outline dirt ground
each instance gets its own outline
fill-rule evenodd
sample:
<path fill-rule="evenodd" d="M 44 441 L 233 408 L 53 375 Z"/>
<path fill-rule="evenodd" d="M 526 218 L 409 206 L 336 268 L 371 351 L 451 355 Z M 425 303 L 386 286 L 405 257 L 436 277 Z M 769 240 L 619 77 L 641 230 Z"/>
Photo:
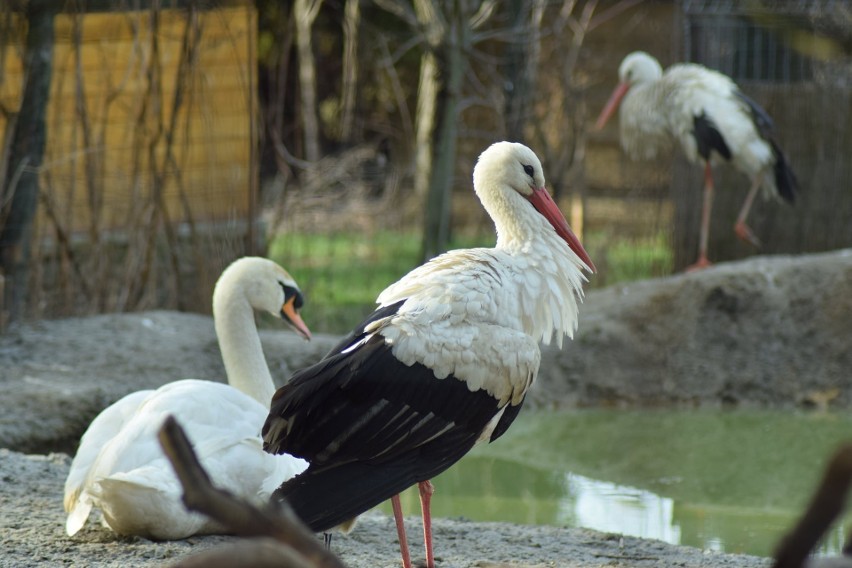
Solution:
<path fill-rule="evenodd" d="M 60 566 L 99 567 L 133 567 L 166 566 L 179 558 L 236 541 L 234 537 L 212 536 L 196 537 L 181 541 L 160 543 L 138 538 L 121 538 L 91 521 L 83 531 L 70 538 L 65 535 L 62 505 L 62 486 L 71 460 L 66 454 L 26 455 L 2 449 L 0 453 L 0 567 L 19 568 Z M 581 529 L 525 526 L 497 523 L 475 523 L 457 519 L 437 519 L 435 523 L 436 554 L 440 568 L 555 567 L 637 567 L 686 566 L 720 568 L 725 567 L 745 568 L 767 566 L 767 559 L 738 555 L 730 555 Z M 355 529 L 348 536 L 334 535 L 333 550 L 352 568 L 394 568 L 399 565 L 398 546 L 392 519 L 379 513 L 372 513 L 362 517 Z M 417 517 L 406 520 L 414 559 L 422 559 L 419 537 L 421 526 Z"/>

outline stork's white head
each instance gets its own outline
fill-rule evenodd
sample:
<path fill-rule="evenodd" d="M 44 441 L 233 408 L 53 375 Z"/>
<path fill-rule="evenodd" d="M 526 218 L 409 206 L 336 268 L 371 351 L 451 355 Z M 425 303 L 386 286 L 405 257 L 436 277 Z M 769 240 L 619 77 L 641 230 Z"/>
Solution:
<path fill-rule="evenodd" d="M 310 339 L 311 333 L 299 315 L 299 311 L 303 303 L 303 295 L 292 276 L 278 264 L 268 259 L 259 257 L 243 257 L 233 262 L 223 271 L 214 288 L 213 301 L 214 316 L 218 311 L 226 310 L 235 303 L 246 302 L 255 310 L 268 312 L 283 319 L 305 338 Z"/>
<path fill-rule="evenodd" d="M 498 142 L 493 144 L 480 155 L 473 172 L 474 189 L 481 197 L 483 192 L 497 190 L 503 187 L 508 187 L 528 198 L 536 188 L 543 188 L 545 184 L 543 169 L 539 159 L 532 150 L 520 143 L 504 142 Z"/>
<path fill-rule="evenodd" d="M 609 119 L 613 115 L 623 99 L 634 85 L 652 82 L 658 80 L 662 77 L 662 69 L 658 61 L 647 53 L 641 51 L 637 51 L 628 55 L 622 62 L 619 68 L 619 83 L 614 90 L 598 118 L 595 125 L 596 130 L 602 129 Z"/>
<path fill-rule="evenodd" d="M 480 155 L 473 173 L 474 188 L 481 201 L 495 223 L 499 235 L 513 232 L 512 237 L 523 239 L 525 235 L 519 234 L 528 229 L 523 220 L 544 217 L 580 259 L 594 272 L 594 265 L 579 240 L 574 234 L 558 207 L 545 188 L 545 180 L 541 162 L 532 150 L 522 144 L 507 142 L 498 142 L 493 144 Z M 533 222 L 531 226 L 541 226 L 540 222 Z"/>
<path fill-rule="evenodd" d="M 641 51 L 636 51 L 625 57 L 619 68 L 619 79 L 621 83 L 633 85 L 655 81 L 662 77 L 662 68 L 657 59 L 645 52 Z"/>

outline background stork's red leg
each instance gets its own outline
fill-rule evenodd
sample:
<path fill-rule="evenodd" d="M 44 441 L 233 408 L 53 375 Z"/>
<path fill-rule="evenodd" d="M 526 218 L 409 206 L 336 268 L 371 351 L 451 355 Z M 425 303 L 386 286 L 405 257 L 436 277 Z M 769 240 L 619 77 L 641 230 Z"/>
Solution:
<path fill-rule="evenodd" d="M 429 480 L 418 483 L 421 505 L 423 522 L 424 540 L 426 556 L 426 562 L 427 568 L 435 568 L 432 540 L 431 519 L 430 503 L 432 494 L 434 493 L 434 487 Z"/>
<path fill-rule="evenodd" d="M 714 185 L 710 163 L 708 160 L 705 164 L 703 204 L 699 240 L 699 253 L 697 261 L 685 269 L 688 272 L 698 270 L 711 266 L 712 264 L 707 257 L 707 252 L 710 218 L 712 207 Z"/>
<path fill-rule="evenodd" d="M 400 549 L 402 560 L 403 568 L 412 568 L 406 534 L 404 524 L 402 509 L 399 495 L 395 495 L 391 500 L 395 520 L 397 529 Z"/>
<path fill-rule="evenodd" d="M 750 211 L 754 199 L 762 183 L 763 177 L 762 172 L 752 180 L 752 185 L 737 219 L 734 229 L 735 233 L 740 239 L 749 243 L 756 247 L 761 247 L 760 241 L 753 233 L 746 223 L 746 219 Z"/>

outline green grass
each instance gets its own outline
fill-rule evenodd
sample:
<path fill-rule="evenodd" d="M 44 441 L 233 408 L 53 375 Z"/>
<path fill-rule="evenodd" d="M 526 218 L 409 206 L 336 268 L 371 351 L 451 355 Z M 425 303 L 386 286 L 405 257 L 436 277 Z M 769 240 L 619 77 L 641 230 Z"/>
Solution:
<path fill-rule="evenodd" d="M 315 234 L 289 234 L 276 236 L 270 243 L 269 257 L 286 267 L 299 284 L 306 297 L 303 317 L 314 332 L 343 333 L 359 323 L 375 307 L 375 298 L 382 290 L 419 264 L 420 234 L 415 232 L 393 232 L 385 231 L 366 236 L 355 233 Z M 597 232 L 587 235 L 583 242 L 600 271 L 591 277 L 589 287 L 593 288 L 671 273 L 672 253 L 663 235 L 647 238 L 618 238 L 607 232 Z M 451 242 L 450 249 L 477 246 L 493 246 L 494 235 L 477 237 L 458 237 Z"/>
<path fill-rule="evenodd" d="M 296 280 L 306 297 L 306 305 L 303 311 L 303 317 L 313 331 L 336 333 L 346 332 L 357 324 L 374 309 L 376 296 L 386 287 L 397 280 L 419 264 L 420 233 L 400 233 L 384 231 L 368 236 L 352 233 L 322 234 L 289 234 L 276 236 L 269 245 L 269 257 L 284 266 Z M 494 237 L 489 241 L 473 238 L 460 238 L 452 240 L 450 248 L 493 245 Z"/>
<path fill-rule="evenodd" d="M 600 272 L 591 279 L 590 285 L 592 288 L 608 286 L 617 283 L 634 281 L 672 274 L 674 262 L 673 253 L 666 234 L 661 232 L 649 237 L 634 237 L 626 238 L 615 236 L 609 232 L 601 231 L 587 234 L 584 245 L 590 253 Z"/>

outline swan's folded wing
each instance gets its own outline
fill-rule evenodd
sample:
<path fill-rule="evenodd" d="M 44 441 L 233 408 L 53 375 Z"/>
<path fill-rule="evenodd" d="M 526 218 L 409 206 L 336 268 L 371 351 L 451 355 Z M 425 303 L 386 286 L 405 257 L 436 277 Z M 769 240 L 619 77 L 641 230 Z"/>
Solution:
<path fill-rule="evenodd" d="M 79 447 L 71 465 L 64 489 L 64 507 L 69 516 L 66 528 L 70 536 L 80 530 L 85 522 L 91 507 L 91 502 L 82 495 L 89 480 L 89 476 L 92 466 L 97 459 L 101 450 L 135 414 L 139 407 L 155 391 L 147 390 L 129 394 L 102 411 L 93 421 L 81 439 Z"/>

